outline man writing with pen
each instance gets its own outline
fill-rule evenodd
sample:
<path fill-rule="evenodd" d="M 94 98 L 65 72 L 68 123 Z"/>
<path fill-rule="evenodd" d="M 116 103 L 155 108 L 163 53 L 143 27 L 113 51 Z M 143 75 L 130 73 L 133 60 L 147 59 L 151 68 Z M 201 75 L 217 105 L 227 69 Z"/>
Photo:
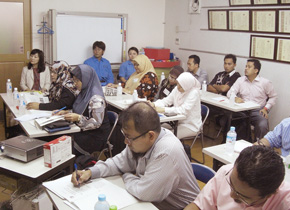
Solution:
<path fill-rule="evenodd" d="M 121 130 L 124 136 L 127 147 L 119 154 L 105 161 L 98 161 L 96 165 L 87 170 L 74 172 L 71 179 L 74 185 L 78 186 L 90 179 L 118 175 L 122 175 L 127 191 L 140 200 L 151 202 L 159 209 L 182 209 L 188 204 L 193 201 L 200 191 L 192 170 L 189 160 L 180 141 L 176 138 L 172 132 L 160 126 L 160 120 L 157 112 L 146 102 L 138 102 L 133 104 L 121 113 L 120 118 L 122 126 Z M 77 180 L 77 174 L 79 177 Z"/>

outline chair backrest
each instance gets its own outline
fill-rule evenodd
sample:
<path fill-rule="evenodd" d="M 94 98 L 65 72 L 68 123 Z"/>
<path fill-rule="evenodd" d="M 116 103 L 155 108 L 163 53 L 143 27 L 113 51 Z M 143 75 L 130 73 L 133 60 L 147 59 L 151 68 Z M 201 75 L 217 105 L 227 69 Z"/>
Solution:
<path fill-rule="evenodd" d="M 110 132 L 108 137 L 107 140 L 109 141 L 110 138 L 117 124 L 118 120 L 118 114 L 115 112 L 111 111 L 107 111 L 108 117 L 110 124 L 112 127 L 111 132 Z"/>
<path fill-rule="evenodd" d="M 196 179 L 204 183 L 206 183 L 213 177 L 214 177 L 216 172 L 214 170 L 207 166 L 202 164 L 195 163 L 191 163 L 191 165 L 193 170 L 194 176 L 195 174 Z"/>
<path fill-rule="evenodd" d="M 201 110 L 202 122 L 202 126 L 203 126 L 209 114 L 209 108 L 205 105 L 201 104 Z"/>

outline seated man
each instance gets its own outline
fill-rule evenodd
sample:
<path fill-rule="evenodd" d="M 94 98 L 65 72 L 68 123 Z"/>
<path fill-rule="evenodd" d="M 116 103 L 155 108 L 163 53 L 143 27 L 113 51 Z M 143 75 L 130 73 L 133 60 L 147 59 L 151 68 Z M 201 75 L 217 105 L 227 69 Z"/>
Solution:
<path fill-rule="evenodd" d="M 274 210 L 288 210 L 290 205 L 290 184 L 284 181 L 285 169 L 282 158 L 272 149 L 264 146 L 253 146 L 246 148 L 241 152 L 234 165 L 230 164 L 222 167 L 210 181 L 205 186 L 197 197 L 194 202 L 187 206 L 184 210 L 196 210 L 200 209 L 205 210 L 214 210 L 218 209 L 225 210 L 252 209 Z"/>
<path fill-rule="evenodd" d="M 127 146 L 121 153 L 105 161 L 98 161 L 96 165 L 85 171 L 76 171 L 80 177 L 77 182 L 75 171 L 72 176 L 72 182 L 76 185 L 82 183 L 91 178 L 96 178 L 117 175 L 122 175 L 127 191 L 140 200 L 151 202 L 159 209 L 182 209 L 191 202 L 192 202 L 200 191 L 189 161 L 180 140 L 175 137 L 171 131 L 161 128 L 158 113 L 146 102 L 138 102 L 131 105 L 121 113 L 120 119 L 122 124 L 122 132 L 124 135 Z"/>
<path fill-rule="evenodd" d="M 287 118 L 283 120 L 274 128 L 274 130 L 269 132 L 265 135 L 263 139 L 260 140 L 260 142 L 256 142 L 255 145 L 262 144 L 269 147 L 281 148 L 282 156 L 286 157 L 287 156 L 290 154 L 290 118 Z"/>
<path fill-rule="evenodd" d="M 235 82 L 240 76 L 240 74 L 239 73 L 235 71 L 236 63 L 236 56 L 232 54 L 227 54 L 224 58 L 224 71 L 217 73 L 214 78 L 209 84 L 207 89 L 210 93 L 211 92 L 219 94 L 226 95 L 228 91 Z"/>
<path fill-rule="evenodd" d="M 248 59 L 245 71 L 245 76 L 239 78 L 228 92 L 227 97 L 231 97 L 232 91 L 236 95 L 235 102 L 238 103 L 242 103 L 246 101 L 251 101 L 256 103 L 260 105 L 260 109 L 255 110 L 250 111 L 251 123 L 255 127 L 254 134 L 255 132 L 255 137 L 260 139 L 264 137 L 264 136 L 268 131 L 268 113 L 275 103 L 276 101 L 277 95 L 274 89 L 272 84 L 269 80 L 259 76 L 259 73 L 261 68 L 261 64 L 259 60 L 253 59 Z M 243 129 L 239 128 L 242 133 L 247 133 Z M 248 126 L 243 123 L 243 127 Z M 244 113 L 238 113 L 238 114 L 245 115 Z"/>
<path fill-rule="evenodd" d="M 195 55 L 190 55 L 192 56 L 189 56 L 187 64 L 188 68 L 188 72 L 189 72 L 199 81 L 202 86 L 204 80 L 205 82 L 206 80 L 206 84 L 208 84 L 208 75 L 206 71 L 200 68 L 200 60 L 199 56 Z"/>

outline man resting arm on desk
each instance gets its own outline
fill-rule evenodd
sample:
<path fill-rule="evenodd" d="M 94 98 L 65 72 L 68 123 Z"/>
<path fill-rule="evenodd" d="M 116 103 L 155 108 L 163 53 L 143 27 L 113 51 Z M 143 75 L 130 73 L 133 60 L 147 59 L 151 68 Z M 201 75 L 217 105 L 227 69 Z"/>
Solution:
<path fill-rule="evenodd" d="M 160 209 L 182 209 L 191 202 L 192 202 L 200 191 L 187 156 L 180 141 L 175 137 L 173 133 L 166 129 L 160 127 L 160 120 L 156 111 L 146 102 L 137 102 L 128 107 L 121 115 L 120 118 L 122 125 L 122 131 L 125 137 L 125 142 L 127 146 L 121 153 L 105 161 L 100 161 L 93 167 L 86 171 L 76 171 L 80 177 L 77 182 L 75 171 L 72 176 L 72 182 L 76 185 L 80 184 L 91 178 L 97 178 L 118 175 L 122 175 L 127 191 L 137 198 L 143 201 L 153 202 L 156 207 Z"/>

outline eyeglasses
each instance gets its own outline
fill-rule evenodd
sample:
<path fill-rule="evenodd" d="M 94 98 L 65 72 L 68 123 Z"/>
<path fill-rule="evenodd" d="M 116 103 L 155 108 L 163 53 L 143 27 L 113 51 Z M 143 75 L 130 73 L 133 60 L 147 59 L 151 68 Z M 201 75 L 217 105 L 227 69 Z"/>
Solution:
<path fill-rule="evenodd" d="M 263 199 L 265 198 L 263 197 L 255 201 L 250 203 L 244 198 L 245 196 L 236 191 L 233 186 L 231 182 L 231 180 L 230 176 L 227 175 L 233 170 L 233 168 L 224 175 L 227 176 L 228 176 L 228 178 L 226 177 L 226 180 L 230 187 L 232 193 L 233 192 L 245 205 L 250 206 L 254 206 L 258 204 L 258 202 L 262 200 Z"/>
<path fill-rule="evenodd" d="M 144 135 L 148 133 L 150 131 L 147 131 L 136 137 L 132 138 L 128 138 L 125 134 L 121 128 L 121 131 L 123 135 L 125 138 L 126 139 L 128 140 L 130 144 L 137 139 Z"/>

